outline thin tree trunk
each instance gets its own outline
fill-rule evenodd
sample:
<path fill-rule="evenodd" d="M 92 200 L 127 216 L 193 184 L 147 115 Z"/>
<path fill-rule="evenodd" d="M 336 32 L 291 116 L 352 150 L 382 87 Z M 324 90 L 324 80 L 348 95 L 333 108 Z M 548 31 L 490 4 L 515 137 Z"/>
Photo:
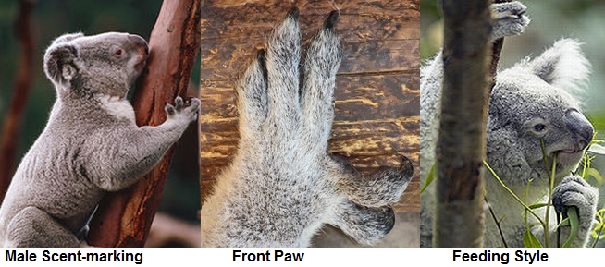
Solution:
<path fill-rule="evenodd" d="M 133 104 L 136 116 L 137 125 L 158 125 L 164 122 L 166 118 L 164 107 L 167 102 L 172 103 L 177 95 L 183 96 L 187 89 L 194 61 L 199 49 L 200 41 L 200 6 L 201 0 L 165 0 L 162 6 L 151 35 L 149 45 L 151 53 L 148 63 L 147 72 L 141 77 L 139 89 L 134 93 Z M 91 224 L 91 229 L 88 239 L 89 244 L 96 247 L 142 247 L 147 236 L 162 194 L 165 184 L 173 148 L 171 148 L 157 166 L 132 187 L 115 193 L 108 194 L 100 204 Z"/>
<path fill-rule="evenodd" d="M 490 16 L 488 9 L 489 0 L 471 0 L 462 2 L 454 0 L 443 0 L 444 24 L 444 47 L 443 51 L 444 69 L 444 81 L 442 97 L 439 136 L 437 147 L 437 163 L 438 193 L 435 240 L 433 244 L 437 247 L 481 247 L 483 243 L 484 219 L 483 203 L 484 199 L 484 171 L 483 163 L 486 152 L 486 130 L 488 99 L 487 81 Z"/>
<path fill-rule="evenodd" d="M 33 40 L 31 26 L 31 15 L 33 7 L 33 0 L 20 0 L 15 29 L 20 49 L 17 75 L 10 106 L 4 121 L 4 125 L 0 147 L 0 205 L 5 197 L 6 191 L 9 185 L 17 165 L 17 160 L 19 137 L 23 116 L 31 89 L 31 83 L 33 48 Z"/>

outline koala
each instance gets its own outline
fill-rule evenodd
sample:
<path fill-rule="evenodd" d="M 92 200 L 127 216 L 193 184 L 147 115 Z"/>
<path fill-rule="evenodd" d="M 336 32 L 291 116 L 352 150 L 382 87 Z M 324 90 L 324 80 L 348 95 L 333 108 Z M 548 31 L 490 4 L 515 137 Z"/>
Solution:
<path fill-rule="evenodd" d="M 166 104 L 167 120 L 157 127 L 137 127 L 133 109 L 126 98 L 129 88 L 142 71 L 149 54 L 147 43 L 140 36 L 126 33 L 110 32 L 86 37 L 81 33 L 66 34 L 59 37 L 49 46 L 44 55 L 44 71 L 47 77 L 55 85 L 57 97 L 44 130 L 23 158 L 12 180 L 0 209 L 0 243 L 6 247 L 80 247 L 79 237 L 86 234 L 87 222 L 105 193 L 126 188 L 136 182 L 137 178 L 149 172 L 162 157 L 170 146 L 177 141 L 188 125 L 196 119 L 200 104 L 199 99 L 192 99 L 190 105 L 186 107 L 182 99 L 177 96 L 175 105 Z"/>
<path fill-rule="evenodd" d="M 295 8 L 270 35 L 266 50 L 261 50 L 241 78 L 237 86 L 240 140 L 236 154 L 232 162 L 218 178 L 212 193 L 203 204 L 201 213 L 202 231 L 202 247 L 307 247 L 311 245 L 311 239 L 324 224 L 338 226 L 344 233 L 363 244 L 372 244 L 389 232 L 394 223 L 394 214 L 389 205 L 397 201 L 408 184 L 413 174 L 412 163 L 402 156 L 400 168 L 385 168 L 370 177 L 364 177 L 354 170 L 343 158 L 330 155 L 327 151 L 328 141 L 334 116 L 333 100 L 336 74 L 340 64 L 341 56 L 339 38 L 334 28 L 340 13 L 335 11 L 329 14 L 323 26 L 313 38 L 306 51 L 306 56 L 301 63 L 301 33 L 298 19 L 299 11 Z"/>
<path fill-rule="evenodd" d="M 586 183 L 581 177 L 571 174 L 583 156 L 583 152 L 592 139 L 595 130 L 583 114 L 578 99 L 589 72 L 589 63 L 581 51 L 579 41 L 564 38 L 532 60 L 528 58 L 512 67 L 499 72 L 489 102 L 487 132 L 487 163 L 508 187 L 528 205 L 547 202 L 549 182 L 552 160 L 556 154 L 555 188 L 551 197 L 555 210 L 564 213 L 570 207 L 576 207 L 579 213 L 580 227 L 572 247 L 581 247 L 585 245 L 593 223 L 598 199 L 597 190 Z M 486 212 L 486 232 L 484 238 L 484 247 L 522 247 L 526 225 L 524 221 L 524 209 L 501 185 L 495 177 L 486 173 L 486 203 L 494 214 L 494 218 Z M 424 185 L 430 169 L 435 162 L 435 151 L 437 139 L 440 93 L 443 76 L 443 59 L 440 52 L 435 58 L 429 61 L 421 70 L 421 180 Z M 492 40 L 522 33 L 530 20 L 524 15 L 525 6 L 518 2 L 491 5 L 493 24 Z M 430 248 L 432 239 L 432 221 L 436 197 L 434 181 L 421 195 L 421 246 Z M 555 212 L 551 209 L 549 221 L 551 240 L 556 238 L 555 226 L 557 225 Z M 531 231 L 544 244 L 543 226 L 532 226 Z M 562 226 L 561 243 L 569 236 L 569 226 Z M 541 141 L 544 145 L 547 163 L 542 151 Z M 538 211 L 544 219 L 545 207 Z M 501 234 L 496 223 L 500 219 Z M 528 215 L 530 225 L 534 216 Z M 549 245 L 554 246 L 558 242 L 550 241 Z"/>

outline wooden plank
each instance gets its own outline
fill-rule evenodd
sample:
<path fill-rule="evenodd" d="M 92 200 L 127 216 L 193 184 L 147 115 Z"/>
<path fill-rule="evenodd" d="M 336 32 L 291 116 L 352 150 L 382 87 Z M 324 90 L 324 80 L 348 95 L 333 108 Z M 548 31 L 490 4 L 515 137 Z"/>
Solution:
<path fill-rule="evenodd" d="M 202 8 L 202 54 L 201 89 L 202 111 L 200 132 L 202 198 L 209 193 L 217 175 L 225 168 L 236 151 L 239 134 L 237 128 L 237 109 L 235 104 L 234 85 L 238 78 L 254 58 L 257 50 L 264 47 L 265 40 L 275 25 L 279 23 L 294 4 L 301 9 L 300 18 L 305 43 L 322 26 L 325 16 L 336 7 L 340 9 L 340 19 L 336 27 L 342 39 L 343 58 L 337 77 L 337 88 L 335 94 L 335 119 L 329 146 L 329 151 L 344 154 L 361 173 L 371 173 L 381 166 L 397 166 L 397 155 L 405 155 L 413 161 L 415 168 L 415 177 L 394 209 L 401 212 L 419 212 L 419 66 L 419 25 L 420 13 L 418 0 L 392 1 L 363 1 L 359 0 L 341 1 L 303 1 L 252 1 L 235 0 L 221 1 L 206 1 Z"/>

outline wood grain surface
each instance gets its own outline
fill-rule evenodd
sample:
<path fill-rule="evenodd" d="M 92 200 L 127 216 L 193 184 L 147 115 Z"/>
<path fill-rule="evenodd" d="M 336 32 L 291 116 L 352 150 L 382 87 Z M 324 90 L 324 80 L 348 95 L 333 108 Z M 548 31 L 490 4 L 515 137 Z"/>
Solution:
<path fill-rule="evenodd" d="M 222 1 L 203 1 L 201 25 L 202 44 L 201 93 L 202 106 L 200 132 L 202 200 L 210 192 L 217 176 L 229 163 L 237 148 L 239 133 L 237 127 L 238 114 L 235 103 L 234 84 L 254 58 L 257 50 L 264 47 L 264 43 L 274 26 L 282 20 L 293 5 L 300 8 L 300 20 L 305 44 L 322 25 L 326 16 L 331 10 L 340 9 L 340 18 L 336 28 L 341 37 L 343 57 L 340 69 L 337 75 L 337 87 L 335 93 L 335 119 L 329 146 L 330 152 L 344 154 L 361 173 L 370 173 L 380 166 L 398 166 L 398 155 L 404 155 L 413 161 L 415 169 L 413 180 L 394 209 L 399 212 L 420 212 L 419 191 L 419 69 L 420 9 L 419 0 L 367 1 L 356 0 L 344 1 L 244 1 L 240 0 Z"/>

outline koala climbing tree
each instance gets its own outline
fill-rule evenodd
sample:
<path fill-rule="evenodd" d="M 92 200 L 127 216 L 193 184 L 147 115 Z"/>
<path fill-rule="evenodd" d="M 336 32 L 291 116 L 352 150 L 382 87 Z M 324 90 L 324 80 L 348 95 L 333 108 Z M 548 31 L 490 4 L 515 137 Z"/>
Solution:
<path fill-rule="evenodd" d="M 9 247 L 79 247 L 81 237 L 87 236 L 88 228 L 87 224 L 98 203 L 107 192 L 123 189 L 131 185 L 155 166 L 169 148 L 197 116 L 200 104 L 199 99 L 193 99 L 188 107 L 180 97 L 176 98 L 175 105 L 167 104 L 164 109 L 168 115 L 167 121 L 156 127 L 138 127 L 135 123 L 134 111 L 126 98 L 128 90 L 144 68 L 149 52 L 147 44 L 140 36 L 126 33 L 109 32 L 92 36 L 84 36 L 80 33 L 68 34 L 58 37 L 48 48 L 44 56 L 44 70 L 46 75 L 55 85 L 57 97 L 45 129 L 21 161 L 0 209 L 0 244 Z"/>
<path fill-rule="evenodd" d="M 556 158 L 555 181 L 557 185 L 551 197 L 555 210 L 564 212 L 571 207 L 575 207 L 579 215 L 579 230 L 571 246 L 580 247 L 585 245 L 595 216 L 597 200 L 597 191 L 586 183 L 581 177 L 571 174 L 583 155 L 583 151 L 592 139 L 593 127 L 581 112 L 581 106 L 577 99 L 588 74 L 589 65 L 576 40 L 562 39 L 533 60 L 527 59 L 510 68 L 497 73 L 496 84 L 491 93 L 488 114 L 487 137 L 487 162 L 507 187 L 528 204 L 545 203 L 548 196 L 550 166 L 552 158 Z M 495 177 L 490 175 L 486 179 L 487 205 L 495 215 L 486 219 L 485 247 L 521 247 L 526 226 L 523 216 L 524 209 L 499 182 Z M 441 85 L 443 77 L 443 57 L 439 54 L 421 69 L 421 177 L 425 182 L 430 168 L 435 161 L 435 146 Z M 491 40 L 506 36 L 521 34 L 529 21 L 524 15 L 525 6 L 518 2 L 492 5 L 493 31 Z M 431 247 L 434 196 L 434 185 L 429 185 L 422 197 L 421 246 Z M 546 237 L 542 225 L 534 226 L 529 214 L 531 231 L 543 244 Z M 549 239 L 554 240 L 556 236 L 554 215 L 550 220 Z M 561 226 L 562 237 L 570 235 L 570 226 Z M 548 244 L 554 246 L 556 241 Z"/>
<path fill-rule="evenodd" d="M 146 70 L 139 79 L 138 86 L 133 95 L 132 101 L 137 125 L 155 126 L 163 122 L 166 118 L 166 114 L 163 108 L 165 102 L 169 101 L 178 95 L 184 95 L 187 90 L 192 70 L 201 43 L 200 32 L 201 0 L 184 0 L 182 1 L 164 1 L 150 37 L 149 44 L 151 55 Z M 140 179 L 140 181 L 130 188 L 109 194 L 102 200 L 96 213 L 91 223 L 91 232 L 88 238 L 89 244 L 100 247 L 142 247 L 149 233 L 155 212 L 159 204 L 167 177 L 173 149 L 169 149 L 164 157 L 153 170 Z"/>
<path fill-rule="evenodd" d="M 402 158 L 400 168 L 387 168 L 371 177 L 362 177 L 342 159 L 327 154 L 327 144 L 334 114 L 332 103 L 335 86 L 335 76 L 339 66 L 341 56 L 339 40 L 334 28 L 339 12 L 331 12 L 323 27 L 315 36 L 309 46 L 300 73 L 301 53 L 301 35 L 298 20 L 298 10 L 294 10 L 276 28 L 269 38 L 266 51 L 261 51 L 246 71 L 237 86 L 240 139 L 237 153 L 232 163 L 218 179 L 212 195 L 202 204 L 202 247 L 305 247 L 310 245 L 311 239 L 324 224 L 335 225 L 360 243 L 371 244 L 388 233 L 394 222 L 393 212 L 389 205 L 397 201 L 412 177 L 413 172 L 411 163 L 406 158 Z"/>

